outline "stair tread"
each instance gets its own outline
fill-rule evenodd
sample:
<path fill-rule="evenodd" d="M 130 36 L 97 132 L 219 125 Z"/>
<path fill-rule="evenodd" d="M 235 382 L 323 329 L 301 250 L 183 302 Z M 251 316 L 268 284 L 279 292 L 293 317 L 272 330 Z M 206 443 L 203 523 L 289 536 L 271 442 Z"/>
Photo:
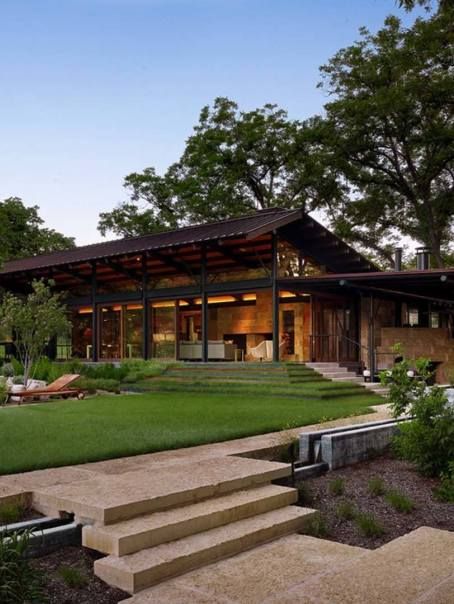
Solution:
<path fill-rule="evenodd" d="M 231 456 L 220 459 L 216 458 L 161 467 L 130 471 L 116 476 L 102 475 L 75 483 L 58 485 L 36 490 L 34 494 L 34 503 L 74 513 L 78 516 L 107 524 L 178 505 L 182 505 L 236 490 L 265 483 L 290 474 L 290 468 L 288 464 Z"/>
<path fill-rule="evenodd" d="M 99 533 L 119 538 L 154 530 L 193 518 L 202 517 L 216 512 L 230 509 L 250 503 L 259 502 L 265 499 L 282 495 L 296 493 L 295 489 L 287 487 L 269 484 L 264 486 L 238 491 L 225 495 L 176 508 L 155 512 L 113 524 L 91 527 L 83 527 Z"/>
<path fill-rule="evenodd" d="M 121 557 L 110 555 L 95 562 L 95 568 L 106 567 L 134 574 L 172 561 L 182 557 L 188 557 L 197 552 L 210 549 L 223 543 L 245 537 L 261 530 L 294 520 L 302 519 L 315 512 L 311 509 L 294 506 L 286 506 L 286 507 L 249 518 L 241 520 L 207 531 L 154 547 L 145 549 L 135 553 Z"/>

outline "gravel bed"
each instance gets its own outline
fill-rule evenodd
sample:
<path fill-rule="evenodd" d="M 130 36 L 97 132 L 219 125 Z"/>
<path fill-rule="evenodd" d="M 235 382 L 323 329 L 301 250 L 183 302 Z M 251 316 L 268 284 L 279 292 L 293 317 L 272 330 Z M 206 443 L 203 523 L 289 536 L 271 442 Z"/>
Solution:
<path fill-rule="evenodd" d="M 439 485 L 439 480 L 421 476 L 412 464 L 405 461 L 395 459 L 390 456 L 386 456 L 326 473 L 322 476 L 305 480 L 304 484 L 310 498 L 300 504 L 319 509 L 326 522 L 328 533 L 324 538 L 351 545 L 374 549 L 421 526 L 427 526 L 440 529 L 454 531 L 454 504 L 437 501 L 433 494 L 433 489 Z M 384 535 L 373 537 L 366 537 L 362 535 L 355 520 L 340 519 L 337 510 L 339 503 L 348 501 L 354 505 L 355 511 L 372 514 L 385 530 Z M 415 507 L 410 513 L 398 512 L 387 501 L 385 495 L 373 496 L 368 487 L 369 480 L 376 477 L 381 478 L 387 490 L 396 490 L 407 496 L 413 503 Z M 344 480 L 344 493 L 336 496 L 331 493 L 329 486 L 332 481 L 339 478 Z"/>

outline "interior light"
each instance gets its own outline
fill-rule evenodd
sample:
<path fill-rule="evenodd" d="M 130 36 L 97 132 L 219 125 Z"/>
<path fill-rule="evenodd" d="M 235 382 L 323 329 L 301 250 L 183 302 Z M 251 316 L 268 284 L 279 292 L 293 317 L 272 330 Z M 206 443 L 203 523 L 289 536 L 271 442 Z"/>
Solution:
<path fill-rule="evenodd" d="M 242 296 L 242 300 L 245 301 L 256 301 L 257 297 L 255 293 L 250 293 L 246 294 L 243 294 Z"/>
<path fill-rule="evenodd" d="M 161 302 L 156 302 L 152 303 L 152 307 L 155 308 L 167 308 L 174 307 L 175 305 L 175 301 L 159 301 Z"/>
<path fill-rule="evenodd" d="M 292 292 L 286 291 L 282 291 L 279 293 L 279 297 L 282 298 L 295 298 L 296 296 L 296 294 Z"/>
<path fill-rule="evenodd" d="M 78 314 L 90 314 L 92 313 L 92 309 L 91 307 L 87 307 L 85 308 L 81 308 L 78 310 Z"/>

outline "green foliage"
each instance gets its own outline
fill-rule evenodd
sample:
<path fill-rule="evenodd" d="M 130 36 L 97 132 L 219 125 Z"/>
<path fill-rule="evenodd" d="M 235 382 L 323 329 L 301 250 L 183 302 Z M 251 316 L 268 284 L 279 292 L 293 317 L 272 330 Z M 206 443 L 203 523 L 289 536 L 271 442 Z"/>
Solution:
<path fill-rule="evenodd" d="M 298 491 L 298 504 L 305 506 L 309 506 L 313 503 L 314 497 L 312 492 L 308 484 L 304 481 L 299 481 L 296 486 Z"/>
<path fill-rule="evenodd" d="M 356 516 L 356 509 L 353 503 L 349 501 L 343 501 L 339 503 L 336 509 L 336 513 L 339 518 L 343 520 L 353 520 Z"/>
<path fill-rule="evenodd" d="M 338 51 L 322 69 L 322 86 L 331 99 L 325 106 L 326 117 L 319 120 L 318 131 L 322 146 L 330 150 L 329 161 L 348 191 L 340 203 L 329 204 L 329 210 L 337 232 L 341 237 L 366 248 L 387 264 L 392 265 L 392 249 L 398 239 L 407 236 L 431 247 L 436 265 L 442 266 L 445 252 L 449 251 L 453 232 L 454 206 L 452 202 L 453 134 L 452 103 L 453 99 L 452 54 L 454 39 L 452 0 L 447 1 L 444 9 L 425 19 L 417 19 L 409 29 L 393 16 L 387 18 L 383 27 L 376 34 L 362 28 L 360 39 L 352 45 Z"/>
<path fill-rule="evenodd" d="M 322 513 L 316 512 L 309 517 L 305 522 L 303 530 L 304 533 L 311 536 L 320 538 L 325 537 L 329 534 L 327 523 L 325 518 Z"/>
<path fill-rule="evenodd" d="M 394 443 L 395 450 L 398 455 L 415 463 L 422 473 L 438 476 L 447 471 L 449 462 L 454 459 L 454 409 L 448 406 L 444 390 L 437 386 L 427 387 L 426 382 L 430 378 L 429 363 L 427 359 L 421 358 L 416 361 L 417 372 L 421 379 L 408 378 L 407 372 L 410 367 L 408 361 L 404 360 L 394 365 L 390 375 L 383 376 L 383 381 L 390 386 L 389 399 L 395 417 L 405 413 L 409 414 L 413 419 L 409 422 L 402 425 Z"/>
<path fill-rule="evenodd" d="M 448 470 L 441 475 L 441 485 L 433 491 L 437 499 L 445 502 L 454 503 L 454 461 L 449 463 Z"/>
<path fill-rule="evenodd" d="M 386 493 L 385 498 L 386 500 L 396 511 L 404 513 L 411 513 L 415 507 L 414 503 L 404 494 L 396 490 L 391 490 Z"/>
<path fill-rule="evenodd" d="M 313 138 L 311 123 L 304 124 L 288 118 L 287 112 L 272 104 L 267 104 L 252 111 L 240 111 L 236 103 L 227 98 L 215 98 L 213 105 L 203 107 L 193 133 L 188 139 L 183 153 L 178 162 L 170 166 L 164 176 L 158 176 L 154 168 L 148 168 L 140 173 L 132 173 L 125 178 L 125 186 L 130 194 L 130 201 L 100 215 L 99 230 L 104 234 L 109 231 L 126 236 L 144 234 L 167 228 L 174 228 L 182 222 L 202 222 L 229 218 L 275 206 L 314 209 L 322 197 L 334 201 L 338 187 L 334 174 L 320 158 L 322 151 Z"/>
<path fill-rule="evenodd" d="M 368 489 L 370 493 L 374 496 L 379 496 L 384 495 L 386 491 L 385 486 L 385 484 L 382 478 L 378 477 L 372 477 L 368 482 Z"/>
<path fill-rule="evenodd" d="M 340 496 L 344 494 L 345 490 L 345 482 L 343 478 L 338 477 L 332 480 L 328 483 L 328 490 L 331 495 L 336 496 Z"/>
<path fill-rule="evenodd" d="M 1 369 L 0 373 L 5 377 L 13 377 L 14 375 L 14 367 L 12 363 L 5 363 L 1 368 Z"/>
<path fill-rule="evenodd" d="M 20 198 L 12 197 L 0 201 L 0 239 L 2 243 L 0 251 L 0 259 L 4 261 L 12 259 L 25 257 L 58 250 L 73 248 L 75 243 L 73 238 L 64 236 L 56 231 L 44 227 L 43 222 L 38 213 L 38 206 L 26 207 Z"/>
<path fill-rule="evenodd" d="M 25 297 L 20 297 L 8 292 L 4 296 L 0 306 L 0 326 L 11 333 L 15 333 L 16 339 L 15 344 L 21 362 L 24 368 L 24 385 L 31 374 L 32 367 L 43 355 L 46 346 L 53 337 L 67 334 L 70 329 L 70 323 L 67 318 L 66 308 L 62 303 L 62 295 L 52 292 L 50 286 L 41 281 L 34 280 L 32 284 L 32 292 Z"/>
<path fill-rule="evenodd" d="M 381 524 L 375 517 L 372 513 L 358 513 L 355 518 L 356 523 L 361 533 L 366 537 L 377 537 L 383 535 L 385 531 L 383 526 Z"/>
<path fill-rule="evenodd" d="M 5 405 L 8 397 L 8 391 L 9 389 L 7 385 L 6 378 L 2 376 L 0 376 L 0 406 L 1 406 Z"/>
<path fill-rule="evenodd" d="M 116 366 L 110 363 L 91 365 L 86 366 L 83 370 L 83 375 L 88 378 L 108 380 L 114 380 L 121 381 L 128 375 L 129 371 L 128 367 L 126 365 Z"/>
<path fill-rule="evenodd" d="M 42 604 L 47 601 L 42 589 L 42 579 L 41 574 L 32 567 L 26 558 L 25 554 L 30 538 L 30 533 L 26 531 L 19 534 L 17 533 L 7 536 L 0 534 L 0 603 L 5 604 L 34 603 Z"/>
<path fill-rule="evenodd" d="M 22 517 L 24 510 L 23 506 L 13 503 L 4 503 L 0 505 L 0 524 L 11 524 L 19 521 Z"/>
<path fill-rule="evenodd" d="M 96 378 L 82 377 L 77 380 L 76 385 L 79 388 L 91 394 L 94 394 L 98 391 L 105 391 L 115 393 L 120 393 L 120 384 L 119 380 L 104 378 Z"/>
<path fill-rule="evenodd" d="M 80 570 L 77 568 L 63 565 L 58 568 L 58 574 L 63 580 L 68 587 L 78 589 L 84 587 L 88 583 L 88 579 L 86 575 Z"/>

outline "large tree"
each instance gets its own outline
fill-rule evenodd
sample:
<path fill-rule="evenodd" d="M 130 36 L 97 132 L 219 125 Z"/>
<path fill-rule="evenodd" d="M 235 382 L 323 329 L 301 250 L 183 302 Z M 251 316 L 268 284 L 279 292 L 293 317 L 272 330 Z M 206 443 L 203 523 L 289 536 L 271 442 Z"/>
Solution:
<path fill-rule="evenodd" d="M 318 206 L 323 197 L 334 199 L 340 194 L 338 183 L 332 170 L 326 168 L 327 162 L 322 161 L 323 150 L 314 138 L 311 124 L 290 120 L 286 112 L 272 104 L 247 112 L 240 111 L 236 103 L 226 98 L 217 98 L 211 106 L 204 107 L 193 133 L 187 140 L 185 149 L 179 161 L 169 167 L 164 176 L 158 176 L 153 168 L 147 168 L 143 172 L 130 174 L 124 181 L 131 200 L 120 205 L 111 212 L 101 214 L 99 228 L 103 234 L 110 230 L 122 235 L 134 235 L 186 223 L 222 219 L 273 206 L 305 208 L 311 210 Z"/>
<path fill-rule="evenodd" d="M 322 68 L 323 86 L 334 99 L 325 106 L 327 118 L 318 122 L 319 133 L 326 147 L 332 151 L 330 160 L 350 190 L 350 195 L 341 202 L 329 204 L 332 219 L 340 235 L 377 252 L 383 259 L 389 259 L 389 243 L 402 236 L 407 236 L 431 248 L 437 265 L 442 267 L 444 253 L 452 240 L 454 220 L 454 53 L 453 11 L 445 10 L 426 20 L 418 19 L 410 29 L 405 29 L 396 17 L 388 17 L 382 29 L 374 35 L 363 28 L 360 41 L 351 46 L 341 50 Z"/>
<path fill-rule="evenodd" d="M 11 197 L 0 201 L 0 260 L 4 261 L 74 247 L 75 243 L 73 238 L 65 236 L 55 230 L 44 227 L 44 222 L 38 213 L 38 206 L 25 206 L 21 199 L 16 197 Z"/>

